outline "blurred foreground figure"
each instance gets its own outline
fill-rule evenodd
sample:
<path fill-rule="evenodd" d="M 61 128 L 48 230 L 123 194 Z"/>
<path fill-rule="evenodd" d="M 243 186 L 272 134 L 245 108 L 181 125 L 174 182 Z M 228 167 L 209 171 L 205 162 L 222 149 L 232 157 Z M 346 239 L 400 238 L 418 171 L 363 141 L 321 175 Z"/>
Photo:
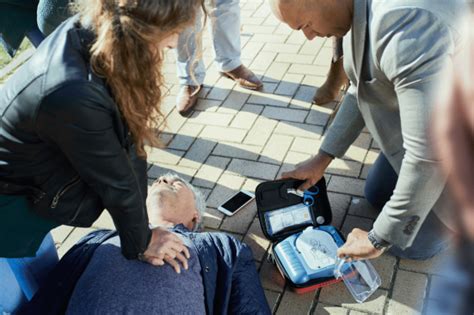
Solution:
<path fill-rule="evenodd" d="M 447 82 L 434 117 L 433 134 L 434 143 L 441 160 L 441 167 L 447 178 L 454 203 L 453 214 L 458 227 L 458 234 L 456 238 L 456 255 L 452 255 L 443 267 L 444 274 L 447 276 L 436 282 L 433 289 L 435 300 L 429 306 L 427 314 L 474 314 L 474 308 L 474 20 L 472 15 L 469 27 L 466 34 L 468 42 L 465 49 L 458 57 L 443 82 Z"/>

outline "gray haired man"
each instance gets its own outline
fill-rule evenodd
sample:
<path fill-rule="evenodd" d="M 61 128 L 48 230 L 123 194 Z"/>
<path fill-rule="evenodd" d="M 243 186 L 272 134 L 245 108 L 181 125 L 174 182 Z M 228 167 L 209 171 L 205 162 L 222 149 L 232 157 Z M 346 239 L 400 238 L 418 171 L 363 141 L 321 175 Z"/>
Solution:
<path fill-rule="evenodd" d="M 112 314 L 125 313 L 150 314 L 271 314 L 258 275 L 250 248 L 233 237 L 224 233 L 195 232 L 200 224 L 206 207 L 202 194 L 190 184 L 176 175 L 168 174 L 159 178 L 149 190 L 147 205 L 151 225 L 167 228 L 180 236 L 189 250 L 190 256 L 187 260 L 179 254 L 175 257 L 165 257 L 165 265 L 157 267 L 134 260 L 126 260 L 120 253 L 120 243 L 118 237 L 114 237 L 104 242 L 97 248 L 90 261 L 76 285 L 68 306 L 68 314 Z"/>

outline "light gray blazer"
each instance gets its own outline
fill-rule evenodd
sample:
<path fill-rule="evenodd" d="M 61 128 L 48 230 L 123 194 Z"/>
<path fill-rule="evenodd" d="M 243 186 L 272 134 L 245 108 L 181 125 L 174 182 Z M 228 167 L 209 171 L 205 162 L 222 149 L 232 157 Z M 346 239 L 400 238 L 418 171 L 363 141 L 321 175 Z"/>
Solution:
<path fill-rule="evenodd" d="M 375 234 L 383 239 L 402 248 L 409 247 L 430 210 L 440 208 L 436 204 L 444 190 L 445 182 L 438 173 L 436 161 L 430 149 L 428 130 L 433 103 L 432 93 L 433 85 L 445 63 L 449 61 L 462 44 L 459 24 L 460 10 L 468 10 L 463 1 L 448 0 L 354 0 L 354 13 L 351 31 L 344 37 L 344 66 L 352 85 L 322 143 L 321 150 L 341 158 L 365 125 L 399 176 L 394 193 L 374 223 Z"/>

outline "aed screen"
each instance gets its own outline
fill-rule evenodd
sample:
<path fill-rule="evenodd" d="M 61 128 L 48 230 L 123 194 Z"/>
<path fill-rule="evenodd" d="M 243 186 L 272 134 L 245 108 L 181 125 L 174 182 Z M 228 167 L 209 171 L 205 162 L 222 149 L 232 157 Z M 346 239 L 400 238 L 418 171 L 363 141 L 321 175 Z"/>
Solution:
<path fill-rule="evenodd" d="M 237 210 L 244 204 L 249 201 L 252 197 L 242 192 L 238 192 L 237 194 L 221 206 L 231 212 L 235 212 Z"/>

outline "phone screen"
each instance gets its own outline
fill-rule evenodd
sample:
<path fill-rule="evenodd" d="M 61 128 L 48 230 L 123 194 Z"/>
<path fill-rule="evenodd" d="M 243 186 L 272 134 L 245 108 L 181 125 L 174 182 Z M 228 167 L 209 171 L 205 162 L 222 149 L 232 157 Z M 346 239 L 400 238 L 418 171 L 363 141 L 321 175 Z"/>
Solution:
<path fill-rule="evenodd" d="M 233 213 L 239 209 L 240 207 L 253 198 L 253 197 L 246 194 L 242 192 L 238 192 L 238 193 L 231 198 L 231 199 L 224 203 L 221 207 L 226 209 L 230 212 Z"/>

